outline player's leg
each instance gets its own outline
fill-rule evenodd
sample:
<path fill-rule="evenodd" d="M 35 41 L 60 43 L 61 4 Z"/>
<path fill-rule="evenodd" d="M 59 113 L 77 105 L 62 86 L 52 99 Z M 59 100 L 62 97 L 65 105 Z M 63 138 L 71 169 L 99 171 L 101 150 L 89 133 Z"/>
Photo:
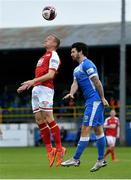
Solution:
<path fill-rule="evenodd" d="M 98 170 L 102 167 L 106 166 L 107 164 L 107 163 L 104 159 L 104 151 L 106 143 L 105 142 L 105 138 L 102 126 L 97 126 L 99 127 L 95 127 L 94 130 L 96 134 L 97 143 L 98 155 L 98 159 L 94 166 L 92 167 L 90 171 L 93 172 L 97 171 Z"/>
<path fill-rule="evenodd" d="M 79 166 L 80 164 L 80 158 L 85 149 L 88 145 L 89 141 L 89 135 L 91 127 L 87 126 L 89 127 L 85 126 L 82 126 L 81 132 L 81 136 L 79 142 L 78 142 L 76 150 L 74 156 L 71 158 L 60 164 L 63 166 L 68 166 L 66 167 L 73 166 Z"/>
<path fill-rule="evenodd" d="M 98 159 L 96 163 L 90 171 L 93 172 L 97 170 L 106 165 L 108 164 L 104 161 L 104 152 L 106 144 L 106 141 L 103 128 L 104 118 L 103 114 L 104 108 L 103 104 L 97 101 L 93 103 L 94 108 L 94 112 L 92 116 L 92 126 L 94 127 L 95 135 L 96 133 L 97 145 L 98 155 Z"/>
<path fill-rule="evenodd" d="M 60 131 L 59 127 L 54 119 L 53 114 L 53 102 L 54 90 L 47 87 L 42 86 L 39 92 L 40 96 L 39 94 L 39 106 L 42 112 L 42 114 L 46 121 L 50 129 L 51 134 L 53 135 L 54 141 L 56 145 L 56 161 L 57 159 L 56 165 L 59 166 L 63 159 L 63 157 L 65 153 L 65 148 L 62 147 L 61 140 Z"/>
<path fill-rule="evenodd" d="M 80 140 L 79 140 L 76 151 L 74 157 L 73 155 L 74 159 L 78 160 L 76 159 L 80 159 L 80 157 L 82 154 L 84 150 L 87 146 L 89 142 L 89 136 L 91 127 L 82 125 L 81 132 Z"/>
<path fill-rule="evenodd" d="M 56 166 L 58 166 L 62 163 L 64 155 L 66 151 L 67 150 L 63 147 L 62 146 L 60 133 L 60 129 L 58 125 L 54 119 L 53 115 L 53 111 L 47 111 L 43 113 L 47 114 L 46 115 L 46 120 L 50 128 L 51 132 L 53 136 L 56 147 L 56 152 L 57 150 L 56 155 Z"/>
<path fill-rule="evenodd" d="M 35 113 L 35 118 L 39 128 L 42 140 L 45 145 L 47 153 L 47 155 L 49 162 L 50 167 L 52 166 L 55 159 L 56 151 L 56 149 L 52 147 L 51 139 L 50 128 L 49 129 L 47 122 L 46 124 L 45 118 L 43 114 L 44 113 L 40 111 Z"/>
<path fill-rule="evenodd" d="M 98 156 L 98 160 L 100 160 L 104 159 L 104 152 L 106 144 L 105 135 L 104 134 L 103 127 L 101 126 L 97 126 L 99 127 L 95 127 L 94 129 L 96 136 L 97 142 Z"/>
<path fill-rule="evenodd" d="M 111 147 L 111 155 L 112 161 L 115 161 L 115 154 L 114 147 Z"/>
<path fill-rule="evenodd" d="M 46 112 L 42 112 L 45 114 L 46 120 L 48 124 L 48 126 L 49 126 L 54 139 L 54 143 L 55 141 L 57 151 L 61 151 L 62 149 L 61 139 L 60 134 L 60 129 L 58 125 L 54 119 L 53 115 L 53 111 L 44 111 Z"/>
<path fill-rule="evenodd" d="M 89 120 L 91 116 L 91 114 L 92 108 L 88 108 L 90 107 L 86 108 L 84 115 L 82 126 L 81 130 L 81 134 L 80 139 L 79 141 L 74 155 L 73 158 L 70 159 L 66 161 L 61 164 L 63 166 L 79 166 L 80 164 L 80 158 L 86 147 L 88 146 L 89 140 L 90 131 L 92 127 L 90 126 L 89 125 Z"/>
<path fill-rule="evenodd" d="M 35 118 L 39 128 L 42 140 L 45 145 L 47 152 L 50 152 L 52 149 L 52 147 L 50 135 L 50 130 L 47 124 L 43 115 L 41 111 L 35 113 Z"/>
<path fill-rule="evenodd" d="M 40 130 L 40 135 L 41 133 L 42 140 L 46 147 L 48 153 L 49 152 L 53 149 L 52 148 L 50 136 L 50 130 L 46 122 L 46 120 L 42 113 L 42 112 L 39 106 L 39 97 L 40 93 L 39 95 L 40 88 L 41 87 L 37 86 L 33 88 L 32 91 L 32 106 L 33 112 L 35 116 L 36 123 L 37 123 Z"/>
<path fill-rule="evenodd" d="M 112 161 L 115 161 L 116 160 L 115 153 L 115 148 L 116 138 L 111 136 L 111 139 L 110 148 Z"/>
<path fill-rule="evenodd" d="M 107 148 L 104 155 L 104 159 L 106 159 L 109 153 L 110 155 L 111 151 L 111 137 L 110 136 L 106 136 L 107 144 Z"/>
<path fill-rule="evenodd" d="M 47 153 L 48 156 L 49 161 L 51 167 L 52 165 L 54 161 L 54 160 L 51 159 L 53 158 L 49 158 L 49 157 L 53 157 L 51 156 L 55 155 L 55 149 L 52 148 L 51 140 L 50 129 L 47 124 L 45 116 L 42 112 L 43 112 L 44 108 L 42 110 L 40 107 L 41 98 L 44 102 L 46 101 L 44 101 L 46 97 L 44 96 L 45 94 L 42 90 L 44 89 L 40 86 L 37 86 L 33 88 L 32 93 L 32 108 L 35 115 L 35 118 L 37 123 L 40 130 L 40 135 L 41 133 L 42 140 L 45 145 L 47 152 Z M 45 105 L 43 102 L 43 106 L 45 106 Z"/>
<path fill-rule="evenodd" d="M 105 161 L 107 157 L 111 152 L 111 151 L 110 147 L 107 147 L 107 148 L 104 155 L 104 156 Z"/>

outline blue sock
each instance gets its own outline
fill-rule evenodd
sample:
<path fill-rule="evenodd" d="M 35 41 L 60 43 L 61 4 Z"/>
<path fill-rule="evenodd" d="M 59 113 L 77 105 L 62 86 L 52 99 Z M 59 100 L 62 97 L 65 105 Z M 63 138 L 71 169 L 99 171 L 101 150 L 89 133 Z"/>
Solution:
<path fill-rule="evenodd" d="M 96 136 L 97 140 L 97 144 L 98 154 L 98 160 L 100 160 L 104 159 L 104 152 L 106 144 L 106 142 L 105 137 L 103 132 L 100 136 Z"/>
<path fill-rule="evenodd" d="M 77 148 L 75 154 L 73 158 L 76 159 L 80 159 L 80 157 L 84 150 L 87 146 L 89 141 L 89 137 L 81 137 L 77 146 Z"/>

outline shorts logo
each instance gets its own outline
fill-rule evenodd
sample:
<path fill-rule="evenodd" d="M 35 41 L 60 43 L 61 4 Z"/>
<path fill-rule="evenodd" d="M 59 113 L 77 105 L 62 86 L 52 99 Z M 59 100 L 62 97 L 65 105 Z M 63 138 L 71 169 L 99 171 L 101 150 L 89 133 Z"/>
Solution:
<path fill-rule="evenodd" d="M 42 102 L 43 107 L 48 107 L 49 102 L 45 101 Z"/>
<path fill-rule="evenodd" d="M 84 122 L 88 122 L 89 116 L 85 115 L 83 120 Z"/>

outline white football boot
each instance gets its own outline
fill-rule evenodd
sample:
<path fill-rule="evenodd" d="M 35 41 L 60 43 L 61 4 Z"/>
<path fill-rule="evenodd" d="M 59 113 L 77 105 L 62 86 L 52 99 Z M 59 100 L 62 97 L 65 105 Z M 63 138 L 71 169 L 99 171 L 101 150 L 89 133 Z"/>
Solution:
<path fill-rule="evenodd" d="M 70 159 L 65 161 L 61 163 L 61 166 L 67 167 L 72 166 L 78 167 L 80 164 L 80 160 L 76 160 L 73 158 Z"/>
<path fill-rule="evenodd" d="M 102 167 L 105 167 L 107 164 L 108 163 L 104 160 L 97 160 L 97 161 L 94 166 L 90 169 L 90 172 L 94 172 L 98 170 Z"/>

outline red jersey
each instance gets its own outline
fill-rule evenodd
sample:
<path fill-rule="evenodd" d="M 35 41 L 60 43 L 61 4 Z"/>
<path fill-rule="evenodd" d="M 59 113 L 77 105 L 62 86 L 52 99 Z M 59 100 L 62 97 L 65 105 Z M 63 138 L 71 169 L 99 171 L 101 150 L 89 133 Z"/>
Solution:
<path fill-rule="evenodd" d="M 105 131 L 105 135 L 107 136 L 111 136 L 116 137 L 117 135 L 117 129 L 120 124 L 119 121 L 120 120 L 116 117 L 109 117 L 107 118 L 106 119 L 104 125 L 115 125 L 115 128 L 106 128 Z"/>
<path fill-rule="evenodd" d="M 37 78 L 44 75 L 48 73 L 49 69 L 54 69 L 52 70 L 57 71 L 60 64 L 60 60 L 58 55 L 56 51 L 49 51 L 45 53 L 38 61 L 37 66 L 36 64 L 35 74 L 35 78 Z M 34 84 L 36 85 L 34 86 L 41 85 L 54 89 L 53 79 L 49 79 L 51 80 L 48 80 L 44 82 L 38 82 Z"/>

